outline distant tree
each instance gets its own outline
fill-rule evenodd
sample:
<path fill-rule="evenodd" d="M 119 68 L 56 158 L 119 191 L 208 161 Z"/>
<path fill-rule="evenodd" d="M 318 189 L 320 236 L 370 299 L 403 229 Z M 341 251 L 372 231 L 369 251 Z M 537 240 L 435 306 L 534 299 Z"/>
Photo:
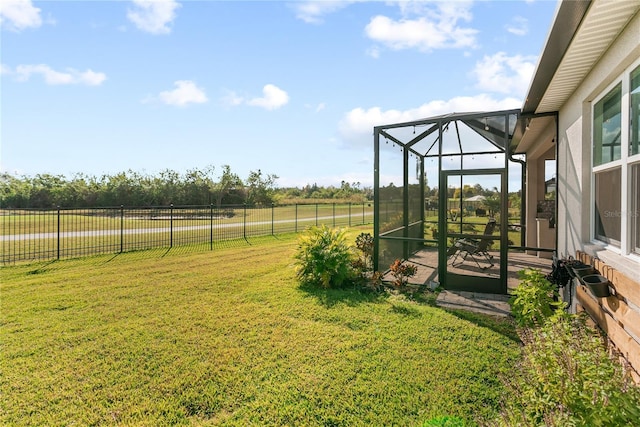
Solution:
<path fill-rule="evenodd" d="M 501 200 L 499 194 L 494 193 L 486 197 L 483 203 L 489 211 L 489 216 L 494 217 L 497 213 L 501 212 L 500 211 Z"/>
<path fill-rule="evenodd" d="M 231 191 L 243 189 L 244 185 L 242 181 L 238 175 L 231 172 L 231 169 L 229 165 L 222 165 L 222 172 L 218 179 L 218 183 L 212 184 L 216 199 L 216 205 L 219 209 L 223 200 Z"/>
<path fill-rule="evenodd" d="M 273 202 L 273 198 L 276 180 L 279 178 L 277 175 L 271 174 L 264 175 L 259 168 L 258 171 L 251 171 L 246 181 L 246 187 L 247 193 L 246 202 L 251 205 L 268 205 Z"/>

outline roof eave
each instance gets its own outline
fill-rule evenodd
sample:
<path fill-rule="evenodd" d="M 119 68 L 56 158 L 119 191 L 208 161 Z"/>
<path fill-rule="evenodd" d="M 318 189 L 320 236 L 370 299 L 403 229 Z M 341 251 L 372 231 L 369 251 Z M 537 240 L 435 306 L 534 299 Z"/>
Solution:
<path fill-rule="evenodd" d="M 591 4 L 592 0 L 577 0 L 573 1 L 560 1 L 541 56 L 539 60 L 522 108 L 522 114 L 532 114 L 536 112 L 543 97 L 553 78 L 555 72 L 560 64 Z"/>

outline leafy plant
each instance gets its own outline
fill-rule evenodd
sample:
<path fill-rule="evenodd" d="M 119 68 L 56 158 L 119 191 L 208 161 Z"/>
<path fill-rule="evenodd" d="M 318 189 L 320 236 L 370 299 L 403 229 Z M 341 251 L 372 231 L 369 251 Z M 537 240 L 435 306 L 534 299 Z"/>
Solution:
<path fill-rule="evenodd" d="M 399 259 L 396 259 L 392 265 L 391 263 L 390 270 L 394 278 L 393 284 L 398 287 L 404 287 L 408 283 L 408 279 L 413 276 L 417 273 L 417 268 L 415 265 L 404 263 Z"/>
<path fill-rule="evenodd" d="M 373 236 L 369 233 L 360 233 L 356 238 L 355 245 L 359 252 L 359 256 L 354 259 L 352 265 L 363 286 L 368 289 L 377 291 L 382 288 L 382 281 L 383 275 L 377 271 L 373 271 L 373 257 L 374 241 Z"/>
<path fill-rule="evenodd" d="M 559 300 L 559 296 L 557 291 L 553 284 L 551 284 L 539 270 L 531 269 L 519 271 L 519 276 L 521 281 L 517 288 L 513 291 L 513 296 L 510 298 L 509 303 L 517 324 L 521 327 L 530 327 L 539 326 L 543 324 L 545 320 L 562 310 L 564 303 Z"/>
<path fill-rule="evenodd" d="M 360 259 L 365 270 L 373 270 L 373 255 L 374 241 L 373 236 L 369 233 L 360 233 L 356 238 L 355 243 L 357 248 L 360 252 Z"/>
<path fill-rule="evenodd" d="M 523 359 L 518 369 L 507 383 L 509 397 L 497 425 L 506 426 L 633 426 L 640 418 L 640 388 L 633 386 L 625 376 L 621 365 L 610 357 L 601 336 L 585 325 L 584 318 L 580 316 L 566 314 L 549 318 L 541 327 L 526 330 L 523 334 L 524 349 Z"/>
<path fill-rule="evenodd" d="M 304 284 L 326 288 L 340 287 L 352 282 L 356 276 L 352 263 L 354 258 L 353 250 L 348 243 L 345 230 L 337 229 L 331 229 L 325 225 L 318 227 L 311 227 L 301 235 L 295 255 L 298 279 Z"/>
<path fill-rule="evenodd" d="M 465 427 L 466 425 L 464 420 L 458 417 L 452 416 L 441 416 L 425 421 L 422 425 L 422 427 Z"/>

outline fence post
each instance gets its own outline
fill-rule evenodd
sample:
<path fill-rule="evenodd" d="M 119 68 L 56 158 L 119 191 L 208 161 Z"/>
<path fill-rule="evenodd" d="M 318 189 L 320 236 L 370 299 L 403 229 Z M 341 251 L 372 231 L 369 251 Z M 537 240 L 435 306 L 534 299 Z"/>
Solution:
<path fill-rule="evenodd" d="M 170 248 L 174 247 L 173 246 L 173 205 L 171 202 L 170 207 Z"/>
<path fill-rule="evenodd" d="M 363 224 L 367 223 L 365 221 L 365 203 L 367 202 L 363 202 L 362 209 L 362 224 Z"/>
<path fill-rule="evenodd" d="M 333 221 L 333 226 L 335 229 L 336 223 L 336 206 L 335 201 L 332 205 Z"/>
<path fill-rule="evenodd" d="M 59 261 L 60 257 L 60 236 L 61 238 L 60 227 L 61 223 L 60 216 L 60 206 L 57 206 L 57 258 Z"/>
<path fill-rule="evenodd" d="M 349 202 L 348 211 L 348 218 L 349 216 L 348 222 L 350 228 L 351 226 L 351 218 L 352 204 L 353 203 Z"/>
<path fill-rule="evenodd" d="M 120 210 L 120 253 L 123 253 L 123 238 L 124 234 L 123 230 L 124 226 L 124 212 L 123 205 L 121 205 Z"/>
<path fill-rule="evenodd" d="M 315 225 L 317 228 L 318 224 L 318 203 L 316 203 L 315 206 Z"/>
<path fill-rule="evenodd" d="M 294 222 L 295 226 L 295 233 L 299 232 L 298 231 L 298 205 L 299 204 L 295 203 L 295 218 Z"/>
<path fill-rule="evenodd" d="M 210 250 L 214 249 L 213 248 L 213 203 L 211 203 L 210 206 Z"/>
<path fill-rule="evenodd" d="M 247 209 L 247 205 L 245 202 L 243 205 L 243 237 L 245 241 L 247 240 L 246 231 L 246 225 Z"/>
<path fill-rule="evenodd" d="M 271 206 L 271 234 L 273 237 L 274 233 L 274 203 L 272 203 Z"/>

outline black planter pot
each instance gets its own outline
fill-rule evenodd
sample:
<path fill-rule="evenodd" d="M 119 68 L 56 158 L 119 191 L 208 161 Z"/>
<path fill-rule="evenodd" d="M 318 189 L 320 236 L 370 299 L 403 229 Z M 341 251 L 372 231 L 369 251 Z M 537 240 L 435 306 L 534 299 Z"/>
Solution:
<path fill-rule="evenodd" d="M 609 280 L 605 277 L 601 275 L 597 274 L 584 275 L 580 280 L 590 289 L 594 296 L 600 298 L 609 297 Z"/>
<path fill-rule="evenodd" d="M 571 269 L 574 275 L 574 277 L 581 278 L 587 275 L 592 275 L 596 273 L 596 270 L 591 266 L 586 264 L 580 263 L 575 263 L 571 265 Z"/>

